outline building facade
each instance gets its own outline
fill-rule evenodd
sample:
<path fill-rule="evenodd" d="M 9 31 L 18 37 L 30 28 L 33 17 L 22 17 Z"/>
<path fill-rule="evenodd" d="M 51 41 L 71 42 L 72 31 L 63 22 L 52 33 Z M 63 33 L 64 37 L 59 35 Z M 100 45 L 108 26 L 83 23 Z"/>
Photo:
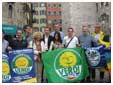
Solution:
<path fill-rule="evenodd" d="M 26 23 L 27 25 L 27 20 L 24 13 L 23 7 L 24 7 L 23 3 L 7 2 L 3 2 L 2 5 L 2 24 L 15 25 L 19 27 L 23 27 Z"/>
<path fill-rule="evenodd" d="M 53 30 L 53 26 L 55 23 L 59 23 L 60 25 L 61 30 L 62 28 L 62 7 L 61 3 L 55 2 L 48 2 L 46 5 L 46 10 L 47 22 L 47 26 L 52 30 Z"/>
<path fill-rule="evenodd" d="M 34 22 L 33 25 L 34 31 L 43 31 L 45 26 L 46 26 L 46 3 L 42 2 L 38 3 L 40 2 L 36 3 L 32 3 L 33 5 L 33 9 L 35 12 L 33 14 L 33 18 Z"/>
<path fill-rule="evenodd" d="M 108 29 L 108 28 L 111 24 L 111 3 L 109 2 L 64 2 L 66 3 L 62 3 L 62 21 L 63 19 L 62 27 L 64 32 L 67 33 L 67 31 L 68 27 L 72 27 L 74 28 L 77 35 L 80 35 L 81 33 L 83 23 L 84 24 L 88 24 L 89 28 L 91 29 L 89 29 L 90 33 L 92 31 L 94 31 L 94 26 L 97 22 L 98 23 L 101 25 L 102 29 L 102 31 L 106 32 Z"/>
<path fill-rule="evenodd" d="M 68 27 L 73 27 L 75 31 L 76 35 L 80 35 L 82 30 L 82 25 L 84 24 L 88 24 L 88 25 L 90 29 L 90 31 L 94 29 L 93 28 L 94 25 L 97 21 L 96 15 L 97 17 L 96 10 L 96 6 L 95 4 L 97 3 L 91 2 L 64 2 L 66 3 L 62 3 L 62 7 L 63 11 L 62 12 L 62 18 L 63 16 L 62 20 L 63 24 L 62 27 L 63 25 L 63 30 L 66 34 L 67 32 Z"/>
<path fill-rule="evenodd" d="M 102 29 L 104 32 L 108 32 L 108 29 L 111 25 L 111 3 L 109 2 L 98 2 L 100 3 L 96 3 L 97 15 L 97 19 L 100 24 L 101 24 L 102 28 Z"/>
<path fill-rule="evenodd" d="M 53 28 L 53 25 L 56 23 L 60 23 L 60 27 L 62 31 L 64 31 L 67 35 L 67 31 L 68 27 L 72 27 L 74 28 L 77 35 L 78 35 L 81 33 L 82 25 L 85 23 L 89 25 L 90 31 L 92 31 L 94 30 L 94 26 L 97 22 L 101 24 L 102 25 L 102 29 L 103 31 L 107 31 L 107 29 L 111 24 L 111 3 L 109 2 L 37 2 L 33 3 L 27 2 L 23 3 L 9 2 L 3 2 L 2 5 L 2 11 L 3 9 L 2 16 L 2 24 L 7 24 L 16 25 L 20 27 L 22 27 L 27 24 L 33 25 L 34 31 L 43 31 L 45 26 L 48 26 L 51 30 L 52 32 Z"/>

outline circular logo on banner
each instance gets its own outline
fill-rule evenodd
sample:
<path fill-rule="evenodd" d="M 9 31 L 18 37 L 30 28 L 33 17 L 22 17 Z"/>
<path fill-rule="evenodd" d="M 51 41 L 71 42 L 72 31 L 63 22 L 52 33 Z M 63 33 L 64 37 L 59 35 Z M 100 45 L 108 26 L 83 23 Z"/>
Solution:
<path fill-rule="evenodd" d="M 8 61 L 8 56 L 4 54 L 1 56 L 3 56 L 2 65 L 2 81 L 5 82 L 10 80 L 11 78 L 10 71 L 10 67 Z"/>
<path fill-rule="evenodd" d="M 3 61 L 2 64 L 2 74 L 6 75 L 10 73 L 10 70 L 8 62 Z"/>
<path fill-rule="evenodd" d="M 77 54 L 79 53 L 74 50 L 72 50 L 68 49 L 70 50 L 66 49 L 68 50 L 63 50 L 59 53 L 57 54 L 55 58 L 54 67 L 56 72 L 59 76 L 60 77 L 66 80 L 74 80 L 78 78 L 81 74 L 82 67 L 81 62 L 81 58 L 79 54 Z"/>
<path fill-rule="evenodd" d="M 18 55 L 13 59 L 12 64 L 13 71 L 18 74 L 25 74 L 31 71 L 32 67 L 32 60 L 29 56 L 24 54 L 19 54 L 21 55 Z"/>
<path fill-rule="evenodd" d="M 100 62 L 100 54 L 97 50 L 93 49 L 90 49 L 86 51 L 87 58 L 90 65 L 93 66 L 97 66 Z"/>

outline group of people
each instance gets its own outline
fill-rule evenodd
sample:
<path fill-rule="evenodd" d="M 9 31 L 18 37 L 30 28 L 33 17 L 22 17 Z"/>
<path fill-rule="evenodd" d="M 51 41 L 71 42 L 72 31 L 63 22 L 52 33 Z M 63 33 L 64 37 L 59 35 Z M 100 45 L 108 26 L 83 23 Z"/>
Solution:
<path fill-rule="evenodd" d="M 83 25 L 82 28 L 82 33 L 81 35 L 77 37 L 75 33 L 74 28 L 70 27 L 69 27 L 67 31 L 69 35 L 65 36 L 64 32 L 60 31 L 60 27 L 58 23 L 56 24 L 54 24 L 54 31 L 52 32 L 51 33 L 49 27 L 45 27 L 44 32 L 45 33 L 39 32 L 33 32 L 32 27 L 29 25 L 24 26 L 24 30 L 17 30 L 16 35 L 15 37 L 11 38 L 9 42 L 5 39 L 5 34 L 3 30 L 2 33 L 2 52 L 4 53 L 8 53 L 8 51 L 13 50 L 29 48 L 33 48 L 34 52 L 34 60 L 36 61 L 35 63 L 37 79 L 38 79 L 38 82 L 41 82 L 42 73 L 43 65 L 41 59 L 41 54 L 46 51 L 49 51 L 62 48 L 73 48 L 80 47 L 84 48 L 89 47 L 93 47 L 99 44 L 100 44 L 99 40 L 104 40 L 106 42 L 110 42 L 110 34 L 109 36 L 104 34 L 105 33 L 101 31 L 101 26 L 99 24 L 94 27 L 95 28 L 94 33 L 93 31 L 91 35 L 89 32 L 89 30 L 88 25 Z M 85 80 L 88 82 L 95 79 L 95 69 L 93 69 L 89 68 L 90 76 L 87 78 L 86 79 L 81 81 L 81 82 L 85 82 Z M 104 77 L 104 72 L 100 72 L 100 79 L 102 80 Z M 110 46 L 106 47 L 109 49 L 110 49 Z M 91 75 L 92 78 L 90 78 Z"/>

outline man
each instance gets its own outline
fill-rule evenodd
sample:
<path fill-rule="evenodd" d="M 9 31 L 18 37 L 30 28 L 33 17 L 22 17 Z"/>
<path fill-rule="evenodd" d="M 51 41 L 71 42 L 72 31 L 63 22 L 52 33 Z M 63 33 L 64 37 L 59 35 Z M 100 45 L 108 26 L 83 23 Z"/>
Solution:
<path fill-rule="evenodd" d="M 92 36 L 88 34 L 88 26 L 87 25 L 83 25 L 82 30 L 82 35 L 79 36 L 79 42 L 81 46 L 81 47 L 86 48 L 92 47 L 97 45 L 96 39 Z M 89 67 L 90 74 L 92 74 L 92 80 L 96 79 L 95 78 L 95 69 L 90 69 Z M 89 82 L 90 82 L 90 77 L 91 76 L 87 77 L 86 81 Z M 84 82 L 84 81 L 85 80 L 81 81 Z"/>
<path fill-rule="evenodd" d="M 57 23 L 58 24 L 54 24 L 54 30 L 51 34 L 52 37 L 54 37 L 55 32 L 60 32 L 60 36 L 61 36 L 62 41 L 63 41 L 64 35 L 65 34 L 61 31 L 60 30 L 59 24 Z"/>
<path fill-rule="evenodd" d="M 68 36 L 64 37 L 63 43 L 66 49 L 67 48 L 74 48 L 78 46 L 79 42 L 78 43 L 78 39 L 75 35 L 74 37 L 74 29 L 72 28 L 68 28 Z"/>
<path fill-rule="evenodd" d="M 80 44 L 83 48 L 88 47 L 96 46 L 97 44 L 97 43 L 96 39 L 92 36 L 88 34 L 88 26 L 86 25 L 85 24 L 82 28 L 82 35 L 79 36 L 79 40 Z"/>
<path fill-rule="evenodd" d="M 98 44 L 104 44 L 100 42 L 103 40 L 103 39 L 105 35 L 104 36 L 104 32 L 101 31 L 101 26 L 98 24 L 96 24 L 95 27 L 95 29 L 93 33 L 92 34 L 96 39 L 98 42 Z M 100 73 L 100 82 L 103 82 L 104 76 L 105 68 L 101 68 L 99 69 Z"/>
<path fill-rule="evenodd" d="M 25 34 L 24 38 L 26 39 L 28 43 L 32 40 L 32 27 L 29 25 L 25 25 L 24 28 Z"/>
<path fill-rule="evenodd" d="M 46 50 L 52 50 L 52 44 L 53 38 L 50 34 L 50 29 L 47 27 L 45 27 L 44 32 L 43 39 L 45 46 Z"/>
<path fill-rule="evenodd" d="M 101 26 L 98 24 L 96 24 L 95 27 L 95 29 L 93 33 L 92 34 L 99 43 L 99 40 L 103 40 L 104 34 L 101 30 Z"/>
<path fill-rule="evenodd" d="M 16 40 L 13 40 L 12 44 L 11 45 L 12 49 L 16 50 L 17 49 L 22 49 L 27 48 L 28 45 L 27 40 L 23 40 L 22 35 L 22 30 L 17 30 L 16 35 Z"/>

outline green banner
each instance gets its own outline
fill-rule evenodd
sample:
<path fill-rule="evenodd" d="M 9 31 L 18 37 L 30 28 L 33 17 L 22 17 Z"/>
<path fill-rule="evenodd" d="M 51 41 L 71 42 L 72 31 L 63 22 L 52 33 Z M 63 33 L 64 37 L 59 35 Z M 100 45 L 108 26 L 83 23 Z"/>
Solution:
<path fill-rule="evenodd" d="M 72 49 L 66 48 L 68 49 L 64 48 L 66 49 L 59 49 L 43 53 L 42 55 L 42 59 L 44 64 L 45 72 L 46 70 L 46 77 L 47 75 L 48 82 L 60 83 L 73 82 L 78 82 L 83 79 L 89 75 L 88 68 L 86 61 L 84 50 L 81 48 L 76 48 Z"/>

